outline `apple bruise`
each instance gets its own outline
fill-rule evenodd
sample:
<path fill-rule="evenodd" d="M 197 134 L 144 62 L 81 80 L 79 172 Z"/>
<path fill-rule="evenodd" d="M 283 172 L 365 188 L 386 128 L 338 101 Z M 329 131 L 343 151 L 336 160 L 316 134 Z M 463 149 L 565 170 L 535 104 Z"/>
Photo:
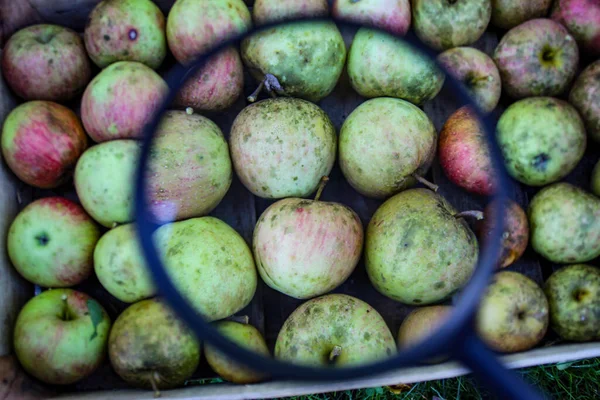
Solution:
<path fill-rule="evenodd" d="M 8 116 L 3 128 L 2 143 L 3 154 L 10 167 L 21 180 L 34 186 L 42 188 L 54 188 L 64 183 L 71 178 L 73 169 L 79 157 L 87 147 L 87 139 L 79 120 L 73 112 L 65 107 L 56 103 L 44 101 L 31 101 L 23 104 L 13 110 Z"/>
<path fill-rule="evenodd" d="M 90 57 L 99 67 L 103 68 L 116 61 L 139 61 L 154 69 L 160 66 L 166 55 L 165 19 L 161 10 L 151 1 L 122 0 L 118 1 L 106 0 L 94 8 L 88 19 L 85 29 L 84 36 L 86 48 Z"/>
<path fill-rule="evenodd" d="M 579 341 L 588 341 L 600 339 L 600 301 L 598 288 L 600 287 L 600 270 L 594 266 L 582 264 L 577 264 L 564 267 L 558 270 L 547 280 L 544 289 L 550 305 L 550 322 L 552 329 L 558 333 L 564 340 Z"/>
<path fill-rule="evenodd" d="M 550 19 L 534 19 L 517 26 L 503 36 L 494 53 L 494 58 L 501 75 L 503 87 L 512 98 L 521 98 L 535 96 L 555 96 L 564 92 L 576 74 L 579 57 L 579 52 L 576 42 L 564 27 Z"/>
<path fill-rule="evenodd" d="M 75 32 L 67 28 L 55 25 L 42 24 L 31 26 L 16 32 L 7 42 L 4 48 L 2 59 L 2 72 L 8 85 L 14 90 L 17 95 L 27 100 L 68 101 L 83 91 L 90 80 L 92 75 L 91 66 L 86 54 L 84 43 Z"/>
<path fill-rule="evenodd" d="M 144 127 L 161 104 L 168 90 L 167 84 L 157 73 L 147 66 L 138 62 L 121 61 L 110 65 L 101 71 L 92 81 L 83 94 L 81 105 L 81 115 L 83 124 L 87 132 L 94 141 L 101 142 L 109 140 L 133 138 L 140 138 Z"/>
<path fill-rule="evenodd" d="M 483 297 L 477 317 L 477 329 L 483 340 L 493 349 L 500 352 L 509 353 L 528 350 L 540 342 L 546 333 L 549 322 L 549 305 L 543 291 L 534 281 L 519 273 L 508 271 L 504 271 L 496 274 Z"/>
<path fill-rule="evenodd" d="M 275 347 L 275 357 L 293 363 L 316 366 L 345 366 L 361 364 L 393 356 L 397 350 L 394 339 L 385 322 L 375 309 L 362 301 L 347 295 L 339 294 L 332 294 L 319 297 L 302 304 L 287 319 L 278 335 Z"/>

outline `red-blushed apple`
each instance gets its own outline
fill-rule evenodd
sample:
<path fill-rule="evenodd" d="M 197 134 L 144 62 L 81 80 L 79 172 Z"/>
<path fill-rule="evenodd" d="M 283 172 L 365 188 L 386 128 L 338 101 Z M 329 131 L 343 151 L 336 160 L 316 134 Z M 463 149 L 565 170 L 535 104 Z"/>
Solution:
<path fill-rule="evenodd" d="M 439 137 L 438 149 L 440 165 L 446 175 L 452 182 L 470 192 L 482 195 L 492 195 L 495 191 L 497 186 L 486 136 L 482 126 L 475 113 L 467 106 L 463 106 L 452 114 L 445 123 L 440 132 Z"/>
<path fill-rule="evenodd" d="M 75 113 L 65 106 L 49 101 L 31 101 L 22 104 L 13 109 L 6 118 L 3 124 L 1 142 L 2 153 L 5 161 L 18 178 L 30 185 L 46 189 L 58 187 L 71 179 L 73 170 L 77 161 L 88 145 L 88 141 L 81 123 Z"/>
<path fill-rule="evenodd" d="M 491 19 L 492 7 L 491 0 L 412 0 L 412 22 L 416 35 L 427 45 L 438 50 L 445 50 L 453 47 L 466 46 L 476 42 L 484 33 Z"/>
<path fill-rule="evenodd" d="M 563 267 L 557 270 L 549 277 L 544 286 L 544 290 L 549 302 L 550 312 L 550 327 L 564 340 L 580 342 L 600 339 L 600 268 L 591 265 L 581 264 L 576 264 Z"/>
<path fill-rule="evenodd" d="M 163 114 L 152 145 L 152 154 L 147 168 L 149 206 L 151 211 L 158 220 L 165 222 L 203 216 L 211 212 L 221 201 L 226 194 L 232 182 L 233 170 L 227 141 L 219 127 L 209 119 L 198 114 L 188 114 L 182 111 L 168 111 Z"/>
<path fill-rule="evenodd" d="M 44 100 L 60 102 L 70 100 L 81 93 L 92 77 L 91 64 L 87 56 L 83 40 L 72 30 L 61 26 L 49 24 L 38 24 L 21 29 L 12 35 L 5 44 L 2 54 L 1 70 L 6 82 L 17 95 L 26 100 Z"/>
<path fill-rule="evenodd" d="M 105 360 L 107 344 L 111 323 L 109 316 L 101 305 L 87 294 L 69 289 L 54 289 L 45 291 L 29 300 L 20 311 L 16 321 L 13 335 L 14 349 L 20 363 L 26 371 L 41 381 L 50 384 L 63 385 L 72 384 L 92 374 Z"/>
<path fill-rule="evenodd" d="M 476 326 L 478 333 L 484 342 L 494 350 L 503 353 L 510 353 L 524 351 L 530 349 L 538 344 L 546 334 L 549 323 L 549 305 L 543 290 L 536 282 L 522 274 L 510 271 L 502 271 L 495 274 L 480 303 L 476 318 Z"/>
<path fill-rule="evenodd" d="M 112 228 L 119 224 L 131 222 L 134 218 L 134 177 L 141 146 L 136 140 L 113 140 L 90 147 L 80 158 L 75 168 L 74 179 L 76 192 L 83 207 L 95 220 L 105 227 Z"/>
<path fill-rule="evenodd" d="M 595 141 L 600 142 L 600 59 L 586 67 L 576 79 L 569 94 L 569 101 L 579 112 L 585 124 L 587 133 Z"/>
<path fill-rule="evenodd" d="M 528 20 L 538 18 L 546 17 L 553 0 L 529 0 L 525 1 L 519 0 L 492 0 L 492 14 L 491 21 L 494 26 L 504 29 L 510 29 Z"/>
<path fill-rule="evenodd" d="M 491 112 L 497 105 L 500 99 L 502 86 L 499 72 L 493 60 L 486 54 L 481 51 L 471 47 L 457 47 L 445 51 L 438 56 L 438 60 L 448 71 L 456 79 L 463 83 L 476 104 L 481 108 L 483 112 Z"/>
<path fill-rule="evenodd" d="M 240 364 L 210 345 L 206 344 L 204 348 L 206 359 L 211 368 L 221 377 L 228 381 L 239 384 L 247 384 L 260 382 L 266 379 L 266 374 L 249 368 L 244 365 Z M 234 321 L 221 321 L 215 323 L 215 327 L 221 334 L 245 348 L 266 357 L 270 357 L 270 351 L 261 333 L 253 326 L 247 323 L 242 323 Z"/>
<path fill-rule="evenodd" d="M 176 60 L 183 65 L 189 65 L 195 58 L 220 42 L 250 29 L 252 22 L 250 12 L 242 0 L 177 0 L 169 12 L 166 30 L 168 45 Z M 199 111 L 217 111 L 227 108 L 239 98 L 243 90 L 243 67 L 237 47 L 229 47 L 216 54 L 186 82 L 178 94 L 175 104 L 184 107 L 191 107 Z"/>
<path fill-rule="evenodd" d="M 592 173 L 591 187 L 592 193 L 600 197 L 600 161 L 598 161 L 595 166 Z"/>
<path fill-rule="evenodd" d="M 35 201 L 26 206 L 16 217 L 11 224 L 7 237 L 7 248 L 10 259 L 16 269 L 24 278 L 33 283 L 45 287 L 67 287 L 80 283 L 90 275 L 93 269 L 93 256 L 94 248 L 100 236 L 100 230 L 96 224 L 80 205 L 62 197 L 47 197 Z"/>
<path fill-rule="evenodd" d="M 87 52 L 94 63 L 102 68 L 118 61 L 137 61 L 145 64 L 154 69 L 158 68 L 162 64 L 167 52 L 167 44 L 165 32 L 165 18 L 161 10 L 150 0 L 104 0 L 97 4 L 90 14 L 84 33 L 84 39 Z"/>
<path fill-rule="evenodd" d="M 383 29 L 393 34 L 402 36 L 406 34 L 411 24 L 411 8 L 409 0 L 363 0 L 359 1 L 353 0 L 334 0 L 332 7 L 332 15 L 336 18 L 358 24 L 371 26 Z"/>
<path fill-rule="evenodd" d="M 329 8 L 326 0 L 255 0 L 252 10 L 252 16 L 253 20 L 256 25 L 263 25 L 267 23 L 273 23 L 297 18 L 320 17 L 326 17 L 329 13 Z"/>
<path fill-rule="evenodd" d="M 264 282 L 272 288 L 289 296 L 300 299 L 307 299 L 327 293 L 342 284 L 354 270 L 361 256 L 364 236 L 361 220 L 353 210 L 341 203 L 319 201 L 320 194 L 327 179 L 324 178 L 314 200 L 295 198 L 282 199 L 268 207 L 258 219 L 253 236 L 253 249 L 258 271 Z"/>
<path fill-rule="evenodd" d="M 556 0 L 552 8 L 550 17 L 554 20 L 564 25 L 580 45 L 583 51 L 593 57 L 600 55 L 600 3 L 596 0 Z"/>
<path fill-rule="evenodd" d="M 167 84 L 154 70 L 142 63 L 130 61 L 120 61 L 110 65 L 104 69 L 90 82 L 83 95 L 81 103 L 81 118 L 86 131 L 95 142 L 103 142 L 109 140 L 133 138 L 141 138 L 143 134 L 143 128 L 150 120 L 161 105 L 168 90 Z"/>
<path fill-rule="evenodd" d="M 499 70 L 505 92 L 510 96 L 517 99 L 535 96 L 557 96 L 566 90 L 574 77 L 579 63 L 579 51 L 575 40 L 563 26 L 549 19 L 540 18 L 527 21 L 513 28 L 504 35 L 495 50 L 493 58 Z"/>
<path fill-rule="evenodd" d="M 401 350 L 414 346 L 426 340 L 438 330 L 446 321 L 452 311 L 452 306 L 436 305 L 434 306 L 428 306 L 417 308 L 407 315 L 403 321 L 399 329 L 397 339 L 398 349 Z M 436 363 L 441 362 L 447 359 L 447 354 L 427 360 L 427 363 Z"/>
<path fill-rule="evenodd" d="M 346 366 L 354 366 L 376 362 L 394 356 L 397 351 L 396 343 L 384 319 L 372 306 L 357 298 L 343 294 L 329 294 L 309 300 L 301 305 L 287 318 L 278 334 L 275 346 L 275 357 L 280 360 L 306 366 L 342 368 Z"/>
<path fill-rule="evenodd" d="M 155 390 L 155 397 L 160 397 L 159 389 L 170 389 L 182 385 L 195 371 L 199 363 L 201 352 L 201 345 L 191 330 L 161 298 L 155 298 L 140 301 L 131 305 L 121 313 L 115 321 L 108 342 L 108 354 L 111 365 L 116 373 L 131 386 Z"/>
<path fill-rule="evenodd" d="M 243 65 L 238 51 L 235 47 L 230 47 L 213 56 L 207 64 L 186 81 L 178 93 L 174 101 L 175 105 L 182 108 L 190 107 L 197 111 L 220 111 L 228 108 L 238 99 L 243 90 Z"/>
<path fill-rule="evenodd" d="M 497 263 L 498 268 L 504 268 L 510 266 L 520 258 L 526 250 L 529 240 L 529 225 L 526 213 L 519 204 L 510 199 L 504 204 L 503 231 L 502 236 L 501 249 Z M 499 203 L 496 201 L 492 201 L 486 207 L 482 215 L 482 219 L 478 226 L 478 232 L 480 240 L 484 241 L 489 239 L 496 224 L 495 215 Z"/>

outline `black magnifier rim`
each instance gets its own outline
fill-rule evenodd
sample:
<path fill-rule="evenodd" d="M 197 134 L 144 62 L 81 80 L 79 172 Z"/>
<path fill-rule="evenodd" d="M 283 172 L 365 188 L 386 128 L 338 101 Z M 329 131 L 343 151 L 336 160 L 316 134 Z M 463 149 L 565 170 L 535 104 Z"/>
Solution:
<path fill-rule="evenodd" d="M 208 343 L 238 362 L 267 373 L 272 379 L 283 378 L 289 380 L 336 381 L 360 378 L 391 371 L 398 368 L 418 365 L 422 361 L 439 354 L 446 354 L 463 346 L 458 345 L 471 336 L 464 333 L 472 331 L 472 322 L 480 300 L 495 269 L 496 257 L 500 249 L 502 224 L 497 224 L 484 244 L 476 268 L 469 281 L 464 287 L 446 321 L 435 333 L 419 344 L 403 350 L 388 358 L 367 364 L 337 368 L 303 366 L 263 356 L 242 347 L 222 335 L 208 322 L 195 311 L 178 291 L 167 274 L 153 240 L 153 234 L 160 226 L 174 222 L 156 223 L 147 204 L 147 170 L 152 140 L 164 112 L 168 110 L 176 94 L 185 82 L 183 78 L 189 79 L 212 55 L 229 46 L 238 43 L 247 36 L 276 27 L 299 22 L 333 21 L 338 24 L 356 28 L 366 27 L 390 34 L 406 42 L 431 59 L 446 74 L 446 83 L 455 94 L 460 105 L 468 105 L 474 110 L 485 132 L 493 166 L 496 171 L 497 192 L 491 198 L 502 203 L 507 200 L 507 193 L 511 183 L 506 173 L 501 151 L 495 140 L 495 128 L 496 122 L 491 113 L 485 114 L 472 99 L 460 81 L 456 79 L 438 62 L 436 52 L 424 45 L 411 31 L 403 37 L 370 24 L 360 24 L 333 17 L 291 19 L 253 28 L 219 43 L 203 54 L 198 56 L 191 66 L 184 67 L 178 64 L 169 71 L 165 78 L 170 90 L 154 117 L 145 127 L 135 180 L 135 223 L 142 252 L 160 295 L 197 336 L 199 340 Z M 496 207 L 494 213 L 495 221 L 503 221 L 505 207 Z"/>

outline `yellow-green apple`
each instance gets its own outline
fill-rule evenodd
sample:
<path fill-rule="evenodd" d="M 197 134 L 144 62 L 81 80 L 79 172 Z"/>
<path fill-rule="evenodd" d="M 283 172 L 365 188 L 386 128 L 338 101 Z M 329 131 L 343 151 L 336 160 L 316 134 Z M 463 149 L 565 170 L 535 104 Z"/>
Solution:
<path fill-rule="evenodd" d="M 425 341 L 439 329 L 446 321 L 452 311 L 452 306 L 436 305 L 416 308 L 405 317 L 398 331 L 397 342 L 399 350 L 409 348 Z M 443 355 L 427 360 L 427 363 L 436 363 L 441 362 L 447 359 L 448 355 Z"/>
<path fill-rule="evenodd" d="M 579 112 L 585 124 L 587 132 L 590 138 L 594 139 L 595 141 L 600 142 L 600 59 L 586 67 L 576 79 L 569 94 L 569 101 Z"/>
<path fill-rule="evenodd" d="M 119 224 L 131 222 L 134 218 L 134 176 L 137 166 L 141 145 L 136 140 L 112 140 L 93 146 L 86 150 L 78 161 L 75 169 L 74 180 L 76 192 L 82 205 L 91 216 L 103 226 L 111 228 Z"/>
<path fill-rule="evenodd" d="M 322 177 L 329 175 L 336 157 L 337 139 L 335 128 L 326 113 L 316 105 L 308 101 L 296 98 L 282 97 L 262 100 L 243 109 L 237 116 L 232 125 L 230 136 L 230 150 L 235 171 L 246 188 L 256 196 L 275 199 L 287 197 L 306 197 L 316 190 Z"/>
<path fill-rule="evenodd" d="M 554 20 L 564 25 L 575 38 L 580 45 L 583 51 L 593 57 L 600 54 L 600 3 L 596 0 L 556 0 L 552 8 L 550 17 Z"/>
<path fill-rule="evenodd" d="M 36 200 L 25 207 L 16 217 L 11 224 L 7 236 L 7 248 L 10 259 L 17 271 L 27 280 L 40 286 L 53 288 L 73 286 L 83 281 L 93 272 L 93 252 L 100 235 L 100 231 L 97 225 L 79 204 L 62 197 L 48 197 Z"/>
<path fill-rule="evenodd" d="M 477 313 L 476 322 L 477 331 L 484 342 L 494 350 L 503 353 L 510 353 L 524 351 L 530 349 L 538 344 L 546 334 L 549 323 L 549 305 L 543 290 L 536 282 L 522 274 L 510 271 L 502 271 L 495 274 L 482 299 Z"/>
<path fill-rule="evenodd" d="M 342 126 L 339 139 L 339 163 L 343 174 L 353 188 L 363 195 L 374 198 L 383 199 L 415 185 L 429 169 L 436 153 L 437 135 L 434 125 L 426 114 L 418 107 L 405 100 L 393 98 L 375 98 L 362 103 L 347 117 Z"/>
<path fill-rule="evenodd" d="M 64 288 L 47 290 L 29 300 L 19 312 L 15 325 L 13 337 L 15 354 L 25 370 L 40 381 L 50 384 L 63 385 L 73 384 L 90 375 L 102 364 L 106 357 L 106 349 L 111 323 L 109 316 L 101 305 L 94 299 L 82 292 Z"/>
<path fill-rule="evenodd" d="M 222 378 L 228 381 L 239 384 L 245 384 L 256 383 L 262 381 L 267 378 L 265 374 L 238 363 L 212 346 L 205 344 L 204 349 L 206 359 L 211 368 Z M 270 352 L 262 335 L 255 327 L 247 323 L 242 323 L 234 321 L 221 321 L 215 323 L 215 328 L 223 335 L 237 344 L 249 350 L 264 356 L 270 357 Z"/>
<path fill-rule="evenodd" d="M 339 19 L 352 22 L 357 24 L 375 27 L 383 29 L 390 33 L 401 36 L 405 35 L 409 28 L 411 23 L 411 6 L 409 0 L 363 0 L 359 1 L 353 0 L 334 0 L 332 7 L 332 15 Z"/>
<path fill-rule="evenodd" d="M 492 12 L 492 0 L 412 0 L 412 15 L 413 27 L 417 36 L 427 45 L 438 50 L 444 50 L 454 47 L 470 45 L 478 40 L 484 33 L 490 21 Z"/>
<path fill-rule="evenodd" d="M 591 265 L 577 264 L 562 267 L 551 275 L 546 282 L 544 288 L 550 307 L 550 326 L 562 339 L 570 341 L 588 341 L 600 339 L 600 269 Z"/>
<path fill-rule="evenodd" d="M 255 0 L 252 10 L 252 16 L 253 20 L 256 25 L 263 25 L 267 23 L 273 23 L 298 18 L 321 17 L 325 17 L 329 14 L 329 9 L 327 0 Z"/>
<path fill-rule="evenodd" d="M 345 205 L 335 202 L 318 201 L 325 179 L 314 200 L 298 198 L 288 198 L 280 200 L 268 207 L 258 219 L 253 235 L 253 250 L 258 271 L 264 282 L 272 288 L 292 297 L 300 299 L 307 299 L 327 293 L 342 284 L 354 270 L 360 258 L 363 244 L 363 229 L 361 221 L 356 213 Z"/>
<path fill-rule="evenodd" d="M 145 64 L 154 69 L 158 68 L 162 64 L 167 52 L 167 45 L 165 31 L 165 18 L 161 10 L 150 0 L 104 0 L 97 4 L 90 14 L 84 32 L 84 40 L 86 49 L 93 62 L 101 68 L 118 61 L 137 61 Z"/>
<path fill-rule="evenodd" d="M 284 361 L 307 366 L 340 368 L 375 362 L 395 355 L 397 351 L 396 343 L 385 321 L 375 309 L 360 299 L 344 294 L 329 294 L 309 300 L 301 305 L 287 318 L 278 334 L 275 346 L 275 357 Z"/>
<path fill-rule="evenodd" d="M 574 77 L 579 63 L 579 51 L 575 40 L 563 26 L 550 19 L 539 18 L 527 21 L 513 28 L 504 35 L 495 50 L 493 58 L 499 70 L 504 91 L 510 96 L 517 99 L 535 96 L 558 96 L 566 90 Z"/>
<path fill-rule="evenodd" d="M 438 60 L 454 78 L 462 82 L 471 96 L 473 101 L 481 108 L 483 112 L 491 112 L 497 105 L 500 99 L 502 86 L 499 72 L 493 60 L 486 54 L 481 51 L 471 47 L 457 47 L 445 51 L 438 56 Z"/>
<path fill-rule="evenodd" d="M 492 12 L 491 23 L 497 27 L 504 29 L 510 29 L 530 19 L 542 18 L 546 17 L 553 0 L 530 0 L 526 1 L 518 0 L 492 0 Z"/>
<path fill-rule="evenodd" d="M 25 100 L 44 100 L 61 102 L 70 100 L 81 93 L 92 77 L 91 64 L 87 56 L 83 40 L 76 32 L 68 28 L 51 24 L 39 24 L 26 27 L 13 34 L 6 43 L 2 52 L 1 71 L 8 85 L 17 95 Z"/>
<path fill-rule="evenodd" d="M 118 61 L 105 68 L 90 82 L 83 95 L 81 103 L 81 118 L 86 131 L 94 141 L 99 142 L 118 139 L 141 138 L 143 134 L 143 128 L 150 120 L 161 105 L 168 90 L 167 84 L 154 70 L 142 63 L 131 61 Z"/>
<path fill-rule="evenodd" d="M 160 298 L 154 298 L 140 301 L 131 305 L 121 313 L 115 321 L 108 342 L 108 352 L 110 362 L 115 372 L 125 381 L 132 386 L 155 390 L 157 397 L 160 389 L 171 389 L 182 385 L 195 371 L 199 363 L 201 352 L 201 344 L 185 323 L 179 319 L 172 309 Z"/>
<path fill-rule="evenodd" d="M 18 106 L 9 113 L 4 122 L 2 130 L 1 145 L 3 157 L 7 164 L 19 179 L 30 185 L 45 189 L 55 188 L 69 181 L 72 177 L 72 172 L 79 158 L 88 146 L 88 141 L 81 123 L 75 113 L 68 108 L 55 102 L 45 101 L 29 101 Z"/>

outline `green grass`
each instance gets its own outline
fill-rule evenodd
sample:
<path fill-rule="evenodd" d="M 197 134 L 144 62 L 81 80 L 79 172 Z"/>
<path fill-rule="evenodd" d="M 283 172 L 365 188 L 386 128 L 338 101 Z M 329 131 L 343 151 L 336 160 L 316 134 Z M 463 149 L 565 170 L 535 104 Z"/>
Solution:
<path fill-rule="evenodd" d="M 527 381 L 556 400 L 575 400 L 600 399 L 600 358 L 596 358 L 577 362 L 528 368 L 516 371 Z M 456 378 L 437 381 L 419 383 L 412 385 L 400 394 L 394 394 L 387 388 L 375 388 L 286 398 L 286 400 L 414 400 L 496 399 L 496 398 L 478 384 L 473 377 L 465 376 Z"/>

